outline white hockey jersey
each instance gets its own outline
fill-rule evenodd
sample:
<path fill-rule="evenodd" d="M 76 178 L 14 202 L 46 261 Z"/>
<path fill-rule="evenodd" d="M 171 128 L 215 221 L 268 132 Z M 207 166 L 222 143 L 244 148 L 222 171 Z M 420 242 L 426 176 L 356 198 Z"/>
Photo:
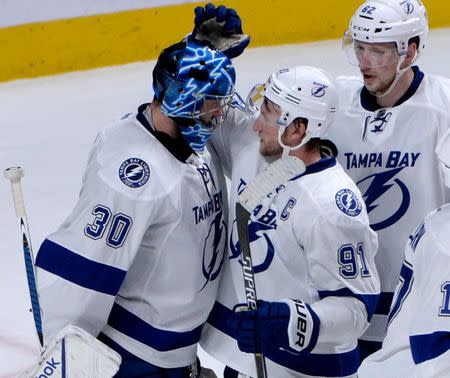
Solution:
<path fill-rule="evenodd" d="M 450 80 L 432 75 L 424 75 L 418 68 L 414 66 L 415 76 L 411 87 L 393 108 L 379 109 L 375 99 L 366 90 L 362 90 L 363 84 L 358 78 L 338 78 L 337 82 L 340 93 L 340 110 L 330 128 L 329 137 L 336 145 L 339 152 L 338 159 L 344 169 L 357 184 L 364 198 L 372 228 L 377 232 L 379 239 L 379 248 L 376 259 L 381 285 L 381 294 L 379 303 L 372 322 L 363 339 L 371 341 L 382 341 L 386 328 L 386 322 L 404 255 L 404 243 L 411 231 L 428 212 L 450 201 L 450 193 L 441 180 L 438 162 L 434 151 L 439 138 L 450 126 Z"/>
<path fill-rule="evenodd" d="M 389 326 L 381 349 L 364 360 L 358 372 L 360 378 L 391 378 L 406 377 L 441 378 L 450 376 L 450 205 L 445 205 L 429 214 L 410 236 L 406 247 L 404 260 L 389 317 Z"/>
<path fill-rule="evenodd" d="M 285 189 L 277 194 L 268 211 L 263 214 L 257 213 L 248 226 L 256 283 L 257 298 L 271 301 L 279 301 L 285 299 L 300 299 L 310 304 L 320 319 L 320 330 L 316 346 L 310 352 L 294 354 L 276 349 L 265 355 L 269 377 L 316 377 L 320 376 L 337 377 L 354 376 L 359 363 L 357 340 L 367 326 L 379 295 L 379 283 L 374 261 L 377 244 L 376 234 L 370 230 L 368 220 L 359 191 L 334 158 L 325 158 L 317 163 L 308 167 L 306 173 L 287 184 Z M 214 139 L 214 145 L 225 162 L 226 170 L 231 173 L 229 252 L 219 290 L 219 296 L 202 334 L 201 345 L 211 355 L 236 370 L 250 376 L 256 376 L 254 356 L 239 351 L 236 340 L 231 337 L 227 321 L 234 306 L 239 303 L 246 303 L 238 237 L 235 223 L 234 206 L 237 196 L 259 171 L 265 168 L 268 163 L 259 153 L 259 143 L 256 133 L 252 132 L 253 117 L 246 117 L 234 108 L 234 118 L 229 118 Z M 343 312 L 345 320 L 341 328 L 335 326 Z M 331 306 L 336 311 L 329 311 Z"/>
<path fill-rule="evenodd" d="M 227 231 L 226 216 L 227 209 L 225 180 L 214 157 L 207 150 L 200 156 L 192 154 L 186 161 L 177 159 L 168 149 L 170 145 L 159 140 L 151 122 L 149 109 L 145 103 L 137 113 L 129 115 L 99 134 L 90 155 L 79 199 L 73 211 L 59 229 L 44 241 L 37 256 L 38 274 L 41 282 L 50 282 L 40 289 L 45 334 L 50 337 L 67 324 L 77 325 L 95 336 L 101 331 L 131 353 L 152 364 L 166 368 L 186 366 L 194 362 L 201 329 L 214 303 L 226 246 Z"/>

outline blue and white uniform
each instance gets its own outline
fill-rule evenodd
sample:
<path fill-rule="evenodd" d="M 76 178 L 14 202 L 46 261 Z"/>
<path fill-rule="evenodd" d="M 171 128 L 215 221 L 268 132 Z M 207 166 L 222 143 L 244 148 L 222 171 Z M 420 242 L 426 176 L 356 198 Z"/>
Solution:
<path fill-rule="evenodd" d="M 325 156 L 320 161 L 307 167 L 306 173 L 292 180 L 275 197 L 268 210 L 263 214 L 255 211 L 249 224 L 250 245 L 255 274 L 257 297 L 267 301 L 279 301 L 293 299 L 300 299 L 309 304 L 317 316 L 309 347 L 304 352 L 294 353 L 274 348 L 272 352 L 265 354 L 268 376 L 279 377 L 346 377 L 355 376 L 359 361 L 357 339 L 368 326 L 379 294 L 379 283 L 374 262 L 377 245 L 377 235 L 371 230 L 359 191 L 334 158 Z M 236 304 L 246 302 L 234 208 L 237 196 L 250 181 L 270 163 L 259 152 L 259 141 L 252 129 L 255 116 L 244 116 L 235 105 L 233 114 L 213 138 L 214 144 L 225 164 L 226 171 L 231 174 L 229 226 L 230 230 L 228 258 L 224 264 L 224 273 L 219 289 L 219 296 L 202 334 L 201 345 L 207 352 L 233 369 L 249 376 L 256 376 L 254 356 L 240 351 L 227 322 Z"/>
<path fill-rule="evenodd" d="M 366 205 L 372 229 L 377 232 L 379 240 L 379 249 L 376 258 L 376 262 L 381 284 L 381 297 L 371 325 L 362 338 L 369 342 L 382 342 L 386 330 L 387 318 L 404 256 L 404 243 L 411 231 L 428 212 L 450 201 L 450 193 L 441 180 L 438 161 L 434 152 L 438 139 L 450 126 L 450 80 L 440 77 L 422 73 L 417 67 L 413 67 L 415 75 L 412 84 L 403 97 L 397 101 L 395 106 L 388 108 L 380 108 L 375 99 L 363 86 L 361 79 L 345 77 L 338 78 L 337 82 L 340 95 L 340 109 L 329 131 L 329 138 L 335 142 L 339 152 L 338 159 L 343 168 L 359 187 Z"/>
<path fill-rule="evenodd" d="M 425 219 L 410 236 L 406 246 L 405 255 L 389 318 L 389 326 L 381 349 L 364 360 L 358 373 L 360 378 L 369 378 L 382 377 L 387 378 L 410 377 L 422 377 L 433 378 L 449 376 L 450 368 L 450 205 L 446 205 L 427 215 Z"/>
<path fill-rule="evenodd" d="M 78 202 L 72 212 L 59 229 L 44 241 L 37 256 L 37 261 L 45 336 L 51 337 L 67 324 L 74 324 L 96 336 L 101 332 L 132 354 L 149 363 L 164 368 L 182 367 L 192 364 L 196 358 L 196 349 L 202 327 L 214 303 L 227 239 L 225 181 L 215 157 L 206 148 L 203 154 L 194 154 L 182 144 L 173 146 L 168 137 L 155 131 L 151 119 L 150 108 L 143 104 L 137 114 L 128 115 L 99 134 L 91 151 Z"/>

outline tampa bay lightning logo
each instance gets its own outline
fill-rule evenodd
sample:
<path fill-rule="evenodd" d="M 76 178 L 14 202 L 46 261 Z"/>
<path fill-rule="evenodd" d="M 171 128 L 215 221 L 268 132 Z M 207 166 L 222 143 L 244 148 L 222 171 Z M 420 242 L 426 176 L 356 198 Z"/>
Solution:
<path fill-rule="evenodd" d="M 368 116 L 366 119 L 366 126 L 367 124 L 371 126 L 372 126 L 371 131 L 371 132 L 375 133 L 383 131 L 388 122 L 392 115 L 392 112 L 388 112 L 384 109 L 378 112 L 375 116 L 375 117 Z"/>
<path fill-rule="evenodd" d="M 355 193 L 349 189 L 341 189 L 336 193 L 335 198 L 336 204 L 339 209 L 345 214 L 351 217 L 354 217 L 360 214 L 362 209 L 362 206 Z"/>
<path fill-rule="evenodd" d="M 314 86 L 311 90 L 311 94 L 315 97 L 323 97 L 325 94 L 325 90 L 327 87 L 326 85 L 314 82 Z"/>
<path fill-rule="evenodd" d="M 150 168 L 146 162 L 138 158 L 129 158 L 121 164 L 118 173 L 120 180 L 126 185 L 131 188 L 137 188 L 141 187 L 146 184 L 149 179 L 150 175 Z"/>
<path fill-rule="evenodd" d="M 368 213 L 370 216 L 372 230 L 377 231 L 386 228 L 394 224 L 402 218 L 408 210 L 410 203 L 410 194 L 408 188 L 399 178 L 394 178 L 406 167 L 401 167 L 390 170 L 373 174 L 357 182 L 357 184 L 363 194 Z M 383 196 L 389 191 L 390 202 L 383 201 Z"/>
<path fill-rule="evenodd" d="M 402 2 L 399 4 L 403 5 L 403 9 L 406 14 L 410 14 L 414 12 L 414 4 L 411 3 L 411 0 L 406 0 Z"/>
<path fill-rule="evenodd" d="M 210 226 L 207 237 L 206 237 L 203 249 L 203 257 L 202 270 L 205 282 L 200 291 L 210 282 L 215 280 L 219 277 L 225 256 L 225 252 L 227 235 L 227 229 L 223 215 L 221 210 L 216 215 Z"/>
<path fill-rule="evenodd" d="M 248 229 L 249 243 L 262 243 L 262 247 L 258 250 L 265 251 L 265 255 L 264 260 L 260 263 L 253 258 L 253 267 L 254 273 L 259 273 L 267 270 L 273 260 L 275 253 L 275 248 L 268 234 L 270 230 L 273 230 L 277 228 L 276 217 L 276 211 L 269 209 L 264 215 L 256 220 L 252 220 L 249 222 Z M 230 259 L 240 258 L 240 246 L 236 226 L 236 219 L 233 223 L 233 227 L 231 231 L 230 240 L 230 250 L 231 254 Z M 255 209 L 254 213 L 258 213 L 260 206 Z M 241 260 L 238 261 L 242 264 Z"/>
<path fill-rule="evenodd" d="M 211 198 L 211 191 L 210 189 L 216 190 L 216 186 L 215 181 L 210 168 L 208 164 L 203 162 L 202 166 L 197 167 L 197 171 L 200 173 L 206 191 L 209 197 Z"/>

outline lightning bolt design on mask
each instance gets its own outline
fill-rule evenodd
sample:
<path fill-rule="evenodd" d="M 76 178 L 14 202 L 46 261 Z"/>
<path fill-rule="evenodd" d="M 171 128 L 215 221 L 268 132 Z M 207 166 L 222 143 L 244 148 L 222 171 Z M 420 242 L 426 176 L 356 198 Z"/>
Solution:
<path fill-rule="evenodd" d="M 191 117 L 200 111 L 201 106 L 203 103 L 203 96 L 207 94 L 211 94 L 211 88 L 215 86 L 223 80 L 222 75 L 226 78 L 226 84 L 232 89 L 233 78 L 222 68 L 228 63 L 228 59 L 224 56 L 215 55 L 205 62 L 205 66 L 211 66 L 214 68 L 209 72 L 209 76 L 214 80 L 208 80 L 201 86 L 199 86 L 200 82 L 194 78 L 190 78 L 186 84 L 183 94 L 172 103 L 170 104 L 165 104 L 165 110 L 167 114 L 174 116 Z M 184 61 L 188 64 L 181 68 L 179 74 L 181 76 L 193 68 L 198 68 L 198 61 L 204 58 L 201 54 L 202 50 L 195 49 L 189 47 L 187 48 L 192 55 Z M 191 99 L 185 102 L 181 101 L 184 104 L 179 108 L 179 99 Z M 219 87 L 215 90 L 219 92 Z"/>

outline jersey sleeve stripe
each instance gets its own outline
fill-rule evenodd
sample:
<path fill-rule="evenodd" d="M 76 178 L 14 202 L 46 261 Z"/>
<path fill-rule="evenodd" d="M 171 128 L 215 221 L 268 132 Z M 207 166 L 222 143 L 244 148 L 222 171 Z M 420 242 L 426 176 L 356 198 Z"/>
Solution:
<path fill-rule="evenodd" d="M 297 353 L 293 353 L 275 348 L 264 354 L 265 357 L 278 364 L 305 375 L 325 377 L 342 377 L 349 376 L 356 373 L 359 365 L 359 349 L 357 348 L 346 352 L 331 354 Z M 216 301 L 208 319 L 208 323 L 212 326 L 232 338 L 232 332 L 227 321 L 232 315 L 233 311 Z"/>
<path fill-rule="evenodd" d="M 446 331 L 440 331 L 429 334 L 409 336 L 412 355 L 415 363 L 418 364 L 422 363 L 440 356 L 450 350 L 450 332 Z"/>
<path fill-rule="evenodd" d="M 353 293 L 349 288 L 343 288 L 338 290 L 332 291 L 319 291 L 319 296 L 321 299 L 332 296 L 335 297 L 352 297 L 357 299 L 361 301 L 364 305 L 366 309 L 368 322 L 370 322 L 375 311 L 375 309 L 379 300 L 379 294 L 359 294 Z"/>
<path fill-rule="evenodd" d="M 197 327 L 191 331 L 183 332 L 178 332 L 159 329 L 152 326 L 136 315 L 116 303 L 115 303 L 111 311 L 108 321 L 109 326 L 131 338 L 136 340 L 148 346 L 161 352 L 170 351 L 176 349 L 190 346 L 195 344 L 200 340 L 201 326 Z"/>
<path fill-rule="evenodd" d="M 402 282 L 401 288 L 398 292 L 395 303 L 393 304 L 388 317 L 388 324 L 395 318 L 401 309 L 403 305 L 404 301 L 410 292 L 412 287 L 413 282 L 414 280 L 413 271 L 405 262 L 402 266 L 400 274 L 400 282 Z"/>
<path fill-rule="evenodd" d="M 390 311 L 390 307 L 391 307 L 394 294 L 393 292 L 381 292 L 380 294 L 380 298 L 375 310 L 375 314 L 379 315 L 383 315 L 387 316 L 388 315 Z"/>
<path fill-rule="evenodd" d="M 124 270 L 88 259 L 50 240 L 46 239 L 40 247 L 36 260 L 36 266 L 61 277 L 66 280 L 83 287 L 92 290 L 102 293 L 115 296 L 117 294 L 126 274 Z"/>

